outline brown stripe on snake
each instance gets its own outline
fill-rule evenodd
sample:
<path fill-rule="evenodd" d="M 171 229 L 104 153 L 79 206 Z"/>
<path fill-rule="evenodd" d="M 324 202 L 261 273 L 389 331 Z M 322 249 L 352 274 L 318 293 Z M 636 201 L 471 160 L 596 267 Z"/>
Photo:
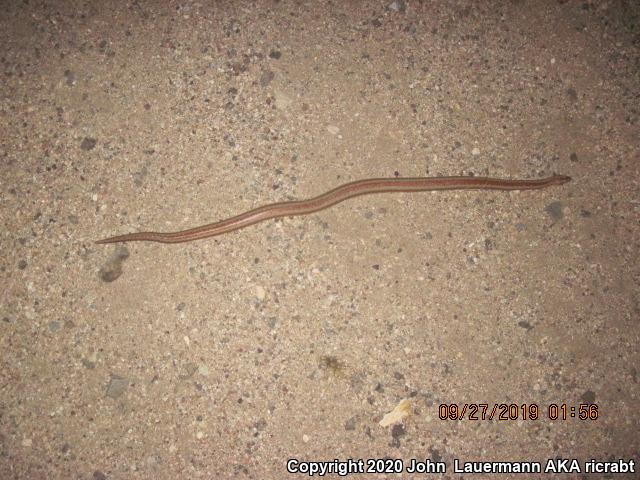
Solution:
<path fill-rule="evenodd" d="M 281 202 L 262 206 L 224 220 L 181 231 L 168 233 L 154 232 L 140 232 L 115 236 L 97 241 L 98 244 L 135 241 L 146 241 L 166 243 L 182 243 L 211 237 L 234 231 L 270 219 L 288 216 L 305 215 L 325 209 L 351 198 L 361 195 L 392 192 L 416 192 L 442 190 L 526 190 L 540 189 L 567 183 L 572 178 L 561 175 L 554 175 L 546 178 L 528 180 L 481 177 L 454 176 L 446 177 L 388 178 L 377 178 L 360 180 L 342 185 L 318 196 L 305 200 Z"/>

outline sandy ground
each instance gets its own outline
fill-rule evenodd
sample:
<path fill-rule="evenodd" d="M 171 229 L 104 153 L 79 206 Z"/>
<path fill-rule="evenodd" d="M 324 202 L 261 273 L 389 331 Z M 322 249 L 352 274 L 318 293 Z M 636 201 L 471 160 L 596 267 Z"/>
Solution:
<path fill-rule="evenodd" d="M 354 474 L 347 478 L 489 478 L 454 471 L 454 461 L 546 461 L 551 458 L 578 459 L 581 471 L 546 478 L 603 479 L 584 470 L 585 460 L 640 461 L 639 412 L 640 225 L 639 180 L 639 12 L 632 2 L 289 2 L 29 2 L 4 2 L 0 19 L 1 302 L 0 479 L 286 478 L 288 459 L 310 462 L 386 458 L 402 460 L 402 473 Z M 96 239 L 137 230 L 175 231 L 220 219 L 266 203 L 315 195 L 348 181 L 370 177 L 461 175 L 536 178 L 556 173 L 573 176 L 571 184 L 533 192 L 448 192 L 359 197 L 313 215 L 270 221 L 216 238 L 185 244 L 94 245 Z M 407 472 L 412 459 L 442 462 L 447 473 L 428 475 Z M 379 422 L 401 403 L 401 414 L 387 427 Z M 488 404 L 486 418 L 468 419 L 480 402 Z M 453 416 L 467 405 L 463 420 L 440 419 L 440 412 Z M 636 478 L 632 473 L 603 478 Z"/>

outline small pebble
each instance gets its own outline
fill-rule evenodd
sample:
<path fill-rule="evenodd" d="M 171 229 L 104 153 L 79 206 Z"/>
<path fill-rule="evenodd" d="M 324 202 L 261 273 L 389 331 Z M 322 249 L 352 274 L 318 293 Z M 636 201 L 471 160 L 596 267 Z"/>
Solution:
<path fill-rule="evenodd" d="M 406 5 L 404 0 L 396 0 L 394 1 L 388 5 L 388 9 L 393 11 L 396 12 L 404 13 L 406 9 Z"/>
<path fill-rule="evenodd" d="M 87 137 L 85 137 L 82 141 L 80 145 L 80 149 L 87 151 L 91 150 L 95 147 L 97 142 L 95 138 Z"/>

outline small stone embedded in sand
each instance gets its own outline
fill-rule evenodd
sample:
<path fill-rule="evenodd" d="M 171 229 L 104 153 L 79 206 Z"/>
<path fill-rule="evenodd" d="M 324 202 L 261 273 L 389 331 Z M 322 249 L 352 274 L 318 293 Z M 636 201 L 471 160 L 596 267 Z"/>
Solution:
<path fill-rule="evenodd" d="M 333 135 L 337 135 L 340 131 L 339 127 L 338 127 L 334 125 L 330 125 L 328 126 L 327 127 L 327 131 Z"/>
<path fill-rule="evenodd" d="M 554 221 L 560 220 L 564 217 L 563 206 L 562 202 L 558 201 L 554 201 L 549 204 L 545 207 L 545 210 Z"/>
<path fill-rule="evenodd" d="M 91 150 L 96 146 L 97 142 L 98 141 L 94 138 L 90 137 L 85 137 L 82 141 L 80 145 L 80 149 L 87 151 Z"/>
<path fill-rule="evenodd" d="M 390 4 L 386 7 L 390 10 L 396 12 L 404 13 L 406 10 L 406 4 L 404 0 L 395 0 Z"/>
<path fill-rule="evenodd" d="M 259 82 L 262 87 L 264 87 L 268 86 L 275 77 L 275 73 L 273 71 L 267 70 L 261 74 Z"/>
<path fill-rule="evenodd" d="M 75 75 L 72 71 L 67 69 L 67 70 L 64 71 L 64 75 L 66 79 L 66 83 L 68 86 L 72 86 L 75 85 Z"/>
<path fill-rule="evenodd" d="M 129 385 L 129 380 L 120 376 L 112 374 L 110 381 L 107 387 L 106 393 L 107 397 L 113 398 L 117 398 L 121 396 L 125 391 Z"/>
<path fill-rule="evenodd" d="M 116 247 L 114 252 L 100 269 L 98 273 L 99 278 L 104 282 L 113 282 L 122 275 L 122 267 L 124 262 L 129 256 L 129 250 L 125 247 Z"/>
<path fill-rule="evenodd" d="M 382 419 L 379 423 L 380 426 L 385 427 L 401 423 L 402 421 L 412 413 L 411 408 L 411 404 L 410 400 L 406 399 L 402 399 L 394 409 L 390 412 L 384 415 Z"/>

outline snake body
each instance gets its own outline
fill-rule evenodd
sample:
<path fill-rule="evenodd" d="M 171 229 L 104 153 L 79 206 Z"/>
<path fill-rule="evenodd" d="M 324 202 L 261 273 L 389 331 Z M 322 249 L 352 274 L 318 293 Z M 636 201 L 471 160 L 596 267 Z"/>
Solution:
<path fill-rule="evenodd" d="M 270 219 L 288 216 L 305 215 L 322 210 L 354 197 L 368 194 L 394 192 L 416 192 L 442 190 L 528 190 L 539 189 L 564 184 L 572 179 L 566 175 L 554 175 L 546 178 L 528 180 L 465 176 L 398 178 L 376 178 L 360 180 L 344 184 L 315 197 L 304 200 L 281 202 L 262 206 L 224 220 L 181 231 L 165 233 L 159 232 L 140 232 L 114 236 L 97 241 L 98 244 L 135 241 L 146 241 L 166 243 L 182 243 L 212 237 L 240 229 Z"/>

